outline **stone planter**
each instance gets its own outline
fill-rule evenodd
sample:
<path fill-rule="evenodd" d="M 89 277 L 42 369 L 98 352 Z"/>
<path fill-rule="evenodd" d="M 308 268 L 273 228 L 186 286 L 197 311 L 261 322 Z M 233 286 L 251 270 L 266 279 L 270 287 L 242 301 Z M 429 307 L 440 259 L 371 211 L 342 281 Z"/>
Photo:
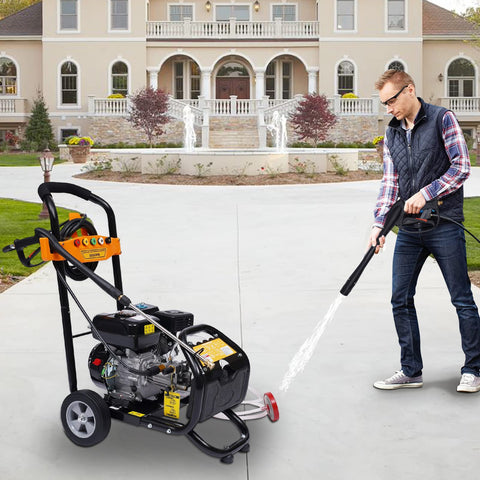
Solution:
<path fill-rule="evenodd" d="M 72 159 L 73 163 L 86 163 L 87 160 L 90 154 L 90 145 L 70 145 L 68 147 L 69 149 L 69 153 Z"/>

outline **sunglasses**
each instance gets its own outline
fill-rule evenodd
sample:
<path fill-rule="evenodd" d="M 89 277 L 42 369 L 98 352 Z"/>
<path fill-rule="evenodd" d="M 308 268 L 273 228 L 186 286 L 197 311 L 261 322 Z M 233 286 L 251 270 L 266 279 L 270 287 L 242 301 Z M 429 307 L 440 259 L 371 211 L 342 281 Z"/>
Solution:
<path fill-rule="evenodd" d="M 394 95 L 387 100 L 383 102 L 381 100 L 381 104 L 385 106 L 389 106 L 393 105 L 396 101 L 398 97 L 403 91 L 403 90 L 409 86 L 407 83 L 400 91 L 399 91 Z"/>

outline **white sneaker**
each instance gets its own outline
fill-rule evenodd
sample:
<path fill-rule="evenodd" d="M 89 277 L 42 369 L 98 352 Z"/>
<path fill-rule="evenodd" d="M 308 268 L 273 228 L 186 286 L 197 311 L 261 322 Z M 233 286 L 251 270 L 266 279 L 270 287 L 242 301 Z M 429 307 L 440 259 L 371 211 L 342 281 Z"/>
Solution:
<path fill-rule="evenodd" d="M 423 386 L 423 380 L 421 375 L 416 377 L 409 377 L 404 374 L 402 369 L 390 377 L 384 380 L 379 381 L 375 382 L 373 386 L 378 389 L 389 390 L 405 388 L 419 388 Z"/>
<path fill-rule="evenodd" d="M 463 392 L 472 393 L 480 391 L 480 377 L 474 375 L 474 374 L 467 373 L 462 375 L 459 385 L 457 387 L 457 392 Z"/>

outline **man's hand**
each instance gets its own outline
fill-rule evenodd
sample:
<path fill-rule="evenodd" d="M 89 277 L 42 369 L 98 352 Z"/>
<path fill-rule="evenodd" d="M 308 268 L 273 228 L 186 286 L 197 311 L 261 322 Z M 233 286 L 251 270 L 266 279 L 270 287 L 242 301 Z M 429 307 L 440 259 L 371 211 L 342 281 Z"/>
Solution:
<path fill-rule="evenodd" d="M 416 214 L 420 213 L 420 210 L 425 206 L 426 202 L 425 198 L 424 197 L 421 192 L 417 192 L 405 202 L 404 211 L 408 214 Z"/>
<path fill-rule="evenodd" d="M 368 249 L 372 247 L 376 247 L 375 250 L 375 254 L 377 254 L 383 246 L 385 242 L 385 236 L 378 238 L 378 236 L 381 230 L 381 228 L 377 227 L 373 227 L 371 233 L 367 247 Z M 378 245 L 377 242 L 377 238 L 378 240 Z"/>

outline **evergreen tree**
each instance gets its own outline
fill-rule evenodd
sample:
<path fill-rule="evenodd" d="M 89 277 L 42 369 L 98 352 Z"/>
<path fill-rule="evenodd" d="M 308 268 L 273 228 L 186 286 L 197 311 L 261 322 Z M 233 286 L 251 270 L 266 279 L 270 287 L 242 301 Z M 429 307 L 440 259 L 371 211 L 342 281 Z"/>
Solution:
<path fill-rule="evenodd" d="M 26 128 L 25 135 L 26 140 L 36 144 L 38 149 L 42 150 L 46 148 L 55 148 L 55 145 L 53 131 L 47 108 L 43 96 L 39 95 L 34 101 L 29 122 Z"/>

